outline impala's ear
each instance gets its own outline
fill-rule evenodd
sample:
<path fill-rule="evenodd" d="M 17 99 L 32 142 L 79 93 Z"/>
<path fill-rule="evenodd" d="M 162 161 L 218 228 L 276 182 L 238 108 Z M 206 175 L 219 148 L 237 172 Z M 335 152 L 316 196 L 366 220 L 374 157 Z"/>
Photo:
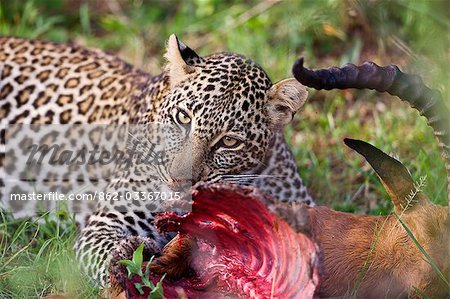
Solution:
<path fill-rule="evenodd" d="M 169 38 L 167 44 L 165 58 L 167 59 L 168 63 L 166 67 L 169 73 L 171 86 L 174 86 L 180 82 L 186 79 L 191 74 L 195 72 L 194 64 L 200 62 L 201 58 L 191 49 L 179 40 L 174 33 Z"/>
<path fill-rule="evenodd" d="M 305 87 L 294 78 L 290 78 L 281 81 L 273 85 L 268 92 L 267 96 L 268 98 L 268 102 L 265 108 L 271 122 L 274 128 L 281 128 L 290 122 L 295 114 L 305 103 L 308 93 Z"/>
<path fill-rule="evenodd" d="M 428 200 L 425 194 L 417 189 L 414 181 L 406 167 L 399 161 L 386 154 L 382 151 L 372 145 L 360 140 L 345 138 L 344 141 L 346 145 L 363 155 L 375 171 L 389 194 L 394 205 L 395 212 L 399 214 L 408 210 L 418 203 L 420 201 Z"/>

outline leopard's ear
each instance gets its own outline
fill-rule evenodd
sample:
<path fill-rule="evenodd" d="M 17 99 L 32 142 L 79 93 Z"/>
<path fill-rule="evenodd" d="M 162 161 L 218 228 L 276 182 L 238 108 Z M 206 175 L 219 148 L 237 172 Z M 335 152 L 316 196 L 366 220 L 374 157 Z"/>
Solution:
<path fill-rule="evenodd" d="M 184 80 L 191 74 L 195 72 L 194 64 L 202 60 L 194 51 L 179 40 L 175 34 L 171 34 L 167 43 L 165 58 L 167 59 L 168 63 L 166 67 L 169 73 L 170 79 L 170 83 L 172 87 Z"/>
<path fill-rule="evenodd" d="M 268 101 L 265 108 L 266 112 L 269 117 L 270 121 L 274 128 L 281 128 L 290 122 L 295 114 L 304 104 L 307 98 L 308 94 L 306 87 L 293 78 L 289 78 L 281 81 L 273 85 L 267 93 Z"/>

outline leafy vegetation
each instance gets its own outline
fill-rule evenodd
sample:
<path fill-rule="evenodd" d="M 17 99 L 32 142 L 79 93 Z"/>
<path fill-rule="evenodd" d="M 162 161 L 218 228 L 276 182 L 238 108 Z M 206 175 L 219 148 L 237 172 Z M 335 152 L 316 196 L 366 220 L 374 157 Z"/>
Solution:
<path fill-rule="evenodd" d="M 307 67 L 326 67 L 372 60 L 382 65 L 396 63 L 405 71 L 421 74 L 429 86 L 440 90 L 449 104 L 449 13 L 447 0 L 394 0 L 325 0 L 247 1 L 197 0 L 187 1 L 103 0 L 96 1 L 30 0 L 16 1 L 0 0 L 0 34 L 46 39 L 61 42 L 73 42 L 111 52 L 153 74 L 157 74 L 164 65 L 164 46 L 169 34 L 175 33 L 186 43 L 203 55 L 223 50 L 241 53 L 252 58 L 263 66 L 274 82 L 289 77 L 293 61 L 304 55 Z M 311 90 L 311 99 L 286 130 L 286 136 L 295 156 L 303 178 L 318 202 L 340 210 L 378 215 L 390 213 L 391 206 L 386 193 L 374 174 L 358 155 L 345 148 L 341 140 L 347 136 L 368 141 L 385 151 L 396 153 L 416 178 L 427 176 L 427 184 L 423 189 L 435 203 L 446 204 L 446 174 L 432 130 L 427 127 L 425 120 L 408 106 L 397 99 L 370 91 L 346 91 L 318 92 Z M 9 215 L 1 215 L 0 228 L 0 298 L 42 297 L 51 293 L 62 293 L 82 298 L 97 297 L 99 292 L 87 279 L 77 272 L 72 251 L 76 230 L 72 217 L 65 210 L 43 215 L 38 219 L 14 219 Z"/>
<path fill-rule="evenodd" d="M 145 271 L 142 271 L 143 265 L 143 256 L 144 244 L 141 244 L 135 251 L 133 254 L 132 260 L 122 260 L 117 262 L 126 266 L 128 273 L 128 278 L 132 279 L 135 274 L 141 278 L 141 282 L 137 282 L 134 284 L 140 295 L 144 295 L 144 287 L 150 289 L 150 293 L 148 295 L 148 299 L 165 299 L 162 284 L 165 275 L 162 276 L 159 282 L 155 286 L 150 278 L 150 266 L 155 256 L 152 256 L 145 267 Z"/>

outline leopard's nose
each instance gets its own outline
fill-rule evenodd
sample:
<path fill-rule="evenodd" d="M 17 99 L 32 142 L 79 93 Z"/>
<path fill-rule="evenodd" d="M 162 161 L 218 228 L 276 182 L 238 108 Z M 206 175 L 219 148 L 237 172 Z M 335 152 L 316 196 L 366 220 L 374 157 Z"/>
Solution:
<path fill-rule="evenodd" d="M 192 185 L 196 183 L 201 180 L 202 167 L 204 157 L 197 157 L 191 154 L 187 155 L 184 153 L 180 153 L 174 157 L 171 163 L 169 171 L 170 176 L 172 180 L 177 181 L 183 184 L 188 184 Z"/>

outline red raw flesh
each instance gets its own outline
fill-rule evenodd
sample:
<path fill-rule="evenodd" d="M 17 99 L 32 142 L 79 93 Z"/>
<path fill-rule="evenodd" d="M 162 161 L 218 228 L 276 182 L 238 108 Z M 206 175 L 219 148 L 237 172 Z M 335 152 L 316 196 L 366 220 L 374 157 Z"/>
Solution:
<path fill-rule="evenodd" d="M 181 238 L 188 236 L 196 240 L 198 248 L 197 252 L 192 252 L 193 258 L 191 266 L 196 275 L 173 281 L 166 277 L 163 284 L 166 298 L 178 298 L 176 288 L 181 287 L 189 298 L 222 298 L 229 295 L 245 298 L 312 298 L 319 281 L 318 258 L 317 247 L 305 234 L 295 232 L 288 224 L 268 211 L 258 198 L 260 196 L 251 189 L 227 184 L 213 184 L 211 185 L 200 185 L 193 193 L 193 208 L 191 213 L 181 216 L 171 213 L 162 213 L 157 222 L 159 229 L 164 232 L 178 231 Z"/>

